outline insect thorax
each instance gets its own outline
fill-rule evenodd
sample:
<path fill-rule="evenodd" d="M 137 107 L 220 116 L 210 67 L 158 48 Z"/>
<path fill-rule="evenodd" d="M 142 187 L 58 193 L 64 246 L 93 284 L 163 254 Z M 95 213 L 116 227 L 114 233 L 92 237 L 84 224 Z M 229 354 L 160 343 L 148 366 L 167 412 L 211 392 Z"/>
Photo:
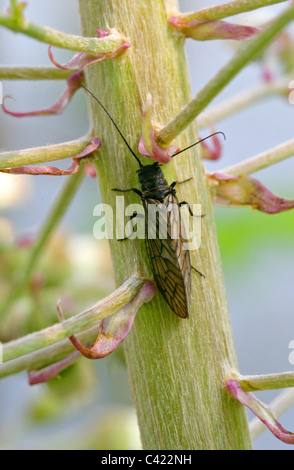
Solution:
<path fill-rule="evenodd" d="M 141 185 L 144 198 L 151 199 L 155 199 L 161 201 L 169 194 L 173 192 L 174 190 L 170 188 L 166 180 L 158 163 L 156 163 L 149 165 L 144 166 L 138 170 L 139 181 Z"/>

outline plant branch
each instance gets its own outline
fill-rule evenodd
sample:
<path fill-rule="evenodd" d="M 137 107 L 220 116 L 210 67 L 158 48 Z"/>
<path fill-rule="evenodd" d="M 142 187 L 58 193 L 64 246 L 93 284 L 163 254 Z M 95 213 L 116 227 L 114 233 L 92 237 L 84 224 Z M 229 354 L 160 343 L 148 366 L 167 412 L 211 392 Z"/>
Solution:
<path fill-rule="evenodd" d="M 287 0 L 238 0 L 219 5 L 210 7 L 193 12 L 185 13 L 176 16 L 186 22 L 196 21 L 219 20 L 242 13 L 268 6 L 284 2 Z"/>
<path fill-rule="evenodd" d="M 5 298 L 0 305 L 0 318 L 3 319 L 8 312 L 9 307 L 13 301 L 19 297 L 28 286 L 32 272 L 41 254 L 43 249 L 52 233 L 60 221 L 71 201 L 74 194 L 78 188 L 84 176 L 84 172 L 85 166 L 88 162 L 93 160 L 90 155 L 89 159 L 86 155 L 90 154 L 100 145 L 101 141 L 98 139 L 92 139 L 90 144 L 86 146 L 80 154 L 73 157 L 73 160 L 78 167 L 77 171 L 72 174 L 74 175 L 69 177 L 61 193 L 48 216 L 37 240 L 34 244 L 30 252 L 27 260 L 24 266 L 19 271 L 20 274 L 12 284 L 12 288 L 8 292 Z M 77 163 L 77 158 L 80 161 Z M 55 172 L 57 169 L 53 168 Z"/>
<path fill-rule="evenodd" d="M 0 80 L 56 80 L 67 79 L 73 72 L 70 70 L 64 70 L 53 67 L 44 67 L 16 66 L 0 66 Z"/>
<path fill-rule="evenodd" d="M 11 9 L 12 17 L 13 17 L 15 21 L 17 21 L 21 20 L 21 14 L 23 6 L 17 2 L 19 1 L 17 0 L 10 0 Z"/>
<path fill-rule="evenodd" d="M 67 34 L 47 27 L 42 27 L 37 25 L 22 17 L 17 19 L 13 17 L 0 14 L 0 25 L 1 25 L 17 33 L 21 33 L 48 44 L 57 47 L 67 49 L 74 51 L 85 52 L 96 54 L 110 54 L 122 46 L 125 40 L 116 30 L 112 29 L 110 34 L 107 36 L 99 38 L 91 37 L 84 37 L 76 35 Z"/>
<path fill-rule="evenodd" d="M 46 347 L 63 340 L 74 334 L 76 334 L 96 324 L 104 318 L 115 313 L 123 306 L 133 299 L 145 281 L 136 275 L 134 275 L 128 279 L 117 289 L 113 293 L 101 300 L 91 307 L 77 315 L 67 319 L 61 323 L 58 323 L 42 330 L 10 342 L 3 345 L 3 361 L 4 363 Z"/>
<path fill-rule="evenodd" d="M 1 378 L 18 373 L 22 371 L 32 369 L 37 370 L 64 359 L 70 354 L 77 350 L 68 339 L 66 339 L 59 342 L 35 351 L 4 363 L 0 365 L 0 378 Z M 82 332 L 78 335 L 79 340 L 85 344 L 93 342 L 97 337 L 97 325 Z"/>
<path fill-rule="evenodd" d="M 25 282 L 30 276 L 41 254 L 43 249 L 52 233 L 60 221 L 67 209 L 75 193 L 79 187 L 85 175 L 84 170 L 86 162 L 83 161 L 77 174 L 70 176 L 67 180 L 58 198 L 52 208 L 48 217 L 47 217 L 36 242 L 33 246 L 26 265 L 22 271 L 22 277 Z"/>
<path fill-rule="evenodd" d="M 52 233 L 60 221 L 71 201 L 74 194 L 78 188 L 84 176 L 84 170 L 85 162 L 81 162 L 81 167 L 78 173 L 68 178 L 64 187 L 45 222 L 43 226 L 36 242 L 33 246 L 30 252 L 27 260 L 23 268 L 19 270 L 20 274 L 20 278 L 17 279 L 0 305 L 0 317 L 2 322 L 8 311 L 9 307 L 22 293 L 26 287 L 32 272 L 38 261 L 43 249 Z"/>
<path fill-rule="evenodd" d="M 232 176 L 238 176 L 246 174 L 250 174 L 272 165 L 281 161 L 294 155 L 294 139 L 288 141 L 255 156 L 245 160 L 235 165 L 228 167 L 219 171 L 222 173 L 228 174 Z"/>
<path fill-rule="evenodd" d="M 197 124 L 198 128 L 202 128 L 208 126 L 217 122 L 250 105 L 251 104 L 275 94 L 284 96 L 288 95 L 289 88 L 289 83 L 292 78 L 293 77 L 287 76 L 268 83 L 263 83 L 259 85 L 240 93 L 201 113 L 197 119 Z"/>
<path fill-rule="evenodd" d="M 245 376 L 235 372 L 231 372 L 226 380 L 227 381 L 232 379 L 238 381 L 239 384 L 244 392 L 248 392 L 279 389 L 283 388 L 294 387 L 294 371 L 286 371 L 288 372 L 275 373 L 271 374 L 251 375 L 245 375 Z"/>
<path fill-rule="evenodd" d="M 239 381 L 240 385 L 244 391 L 270 390 L 283 388 L 294 387 L 294 374 L 293 370 L 288 372 L 279 373 L 273 374 L 257 375 L 249 376 L 251 375 L 243 376 Z"/>
<path fill-rule="evenodd" d="M 294 6 L 291 6 L 270 24 L 267 28 L 257 35 L 254 39 L 247 41 L 245 46 L 233 57 L 230 62 L 220 70 L 217 74 L 171 121 L 158 132 L 157 137 L 159 143 L 166 144 L 170 142 L 186 128 L 200 113 L 220 92 L 244 67 L 269 45 L 275 36 L 294 19 Z"/>
<path fill-rule="evenodd" d="M 79 154 L 88 145 L 92 138 L 88 135 L 76 140 L 75 140 L 47 146 L 37 147 L 14 151 L 0 153 L 0 170 L 8 168 L 17 168 L 22 166 L 26 166 L 69 158 Z"/>

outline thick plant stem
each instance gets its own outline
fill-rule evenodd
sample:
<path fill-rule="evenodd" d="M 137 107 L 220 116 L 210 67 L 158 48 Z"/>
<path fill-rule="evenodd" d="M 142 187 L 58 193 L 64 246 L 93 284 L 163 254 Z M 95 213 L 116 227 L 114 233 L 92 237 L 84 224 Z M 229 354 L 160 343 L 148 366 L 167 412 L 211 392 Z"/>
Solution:
<path fill-rule="evenodd" d="M 192 306 L 189 320 L 180 319 L 170 310 L 159 292 L 149 304 L 142 307 L 131 332 L 125 342 L 128 370 L 140 428 L 143 448 L 148 449 L 247 449 L 251 447 L 244 408 L 231 398 L 223 386 L 227 368 L 237 368 L 211 202 L 197 147 L 162 168 L 169 182 L 194 177 L 191 181 L 178 188 L 179 199 L 202 204 L 206 216 L 202 226 L 202 246 L 197 252 L 191 252 L 192 264 L 206 274 L 205 280 L 193 275 Z M 183 39 L 173 34 L 167 24 L 167 11 L 174 11 L 177 7 L 176 0 L 111 0 L 80 0 L 80 7 L 83 33 L 86 37 L 95 28 L 105 28 L 106 24 L 116 28 L 129 39 L 131 47 L 124 55 L 114 60 L 92 66 L 86 78 L 87 86 L 106 106 L 134 150 L 137 150 L 142 124 L 142 106 L 149 91 L 153 100 L 153 121 L 161 125 L 170 120 L 182 106 L 191 99 L 189 81 L 185 59 Z M 97 164 L 100 189 L 103 201 L 115 205 L 115 194 L 110 188 L 124 188 L 139 187 L 137 174 L 138 164 L 126 148 L 109 120 L 94 101 L 90 99 L 93 127 L 102 137 L 101 158 Z M 143 240 L 128 240 L 122 243 L 113 240 L 110 242 L 117 285 L 136 270 L 152 279 L 149 261 Z M 197 135 L 191 125 L 176 143 L 181 148 L 197 140 Z M 138 196 L 132 193 L 126 193 L 125 204 L 141 202 Z M 147 158 L 141 157 L 144 164 L 152 163 Z"/>

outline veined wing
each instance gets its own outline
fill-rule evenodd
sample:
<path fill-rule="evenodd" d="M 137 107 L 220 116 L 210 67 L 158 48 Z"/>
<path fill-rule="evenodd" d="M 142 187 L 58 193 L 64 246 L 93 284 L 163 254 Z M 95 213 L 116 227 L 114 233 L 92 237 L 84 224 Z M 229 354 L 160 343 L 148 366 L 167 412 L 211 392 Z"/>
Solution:
<path fill-rule="evenodd" d="M 151 263 L 155 281 L 160 291 L 169 305 L 176 314 L 183 318 L 188 317 L 189 313 L 191 289 L 191 264 L 189 251 L 184 248 L 183 244 L 186 240 L 185 233 L 178 203 L 176 196 L 169 194 L 162 203 L 153 199 L 143 200 L 144 207 L 146 215 L 146 241 L 148 253 Z"/>

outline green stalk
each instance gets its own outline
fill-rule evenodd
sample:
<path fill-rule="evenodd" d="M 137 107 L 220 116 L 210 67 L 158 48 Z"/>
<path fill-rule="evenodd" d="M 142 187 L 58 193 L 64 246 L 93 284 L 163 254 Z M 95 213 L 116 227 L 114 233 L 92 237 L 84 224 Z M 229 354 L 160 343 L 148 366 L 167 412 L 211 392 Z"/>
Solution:
<path fill-rule="evenodd" d="M 269 83 L 263 83 L 241 92 L 216 105 L 201 113 L 197 118 L 197 122 L 198 128 L 209 126 L 243 109 L 256 102 L 274 95 L 280 96 L 286 98 L 289 92 L 289 84 L 292 78 L 293 77 L 289 75 L 284 77 L 276 79 Z"/>
<path fill-rule="evenodd" d="M 247 391 L 270 390 L 279 389 L 283 388 L 294 387 L 294 371 L 288 371 L 286 372 L 277 373 L 273 374 L 251 375 L 241 376 L 237 378 L 238 381 L 244 391 L 249 392 Z"/>
<path fill-rule="evenodd" d="M 4 363 L 0 365 L 0 379 L 26 370 L 33 369 L 37 370 L 59 361 L 65 358 L 76 350 L 67 337 L 66 339 L 53 344 L 31 352 Z M 96 340 L 98 331 L 97 330 L 97 323 L 95 326 L 82 332 L 77 335 L 78 339 L 84 344 L 92 343 Z M 8 346 L 11 343 L 7 343 Z"/>
<path fill-rule="evenodd" d="M 237 164 L 226 168 L 219 171 L 234 176 L 238 176 L 246 174 L 250 174 L 260 170 L 277 163 L 281 161 L 294 155 L 294 139 L 292 139 L 266 151 L 248 159 L 244 160 Z"/>
<path fill-rule="evenodd" d="M 291 6 L 271 23 L 267 28 L 257 35 L 254 39 L 247 41 L 243 48 L 218 72 L 212 80 L 208 82 L 196 96 L 184 106 L 180 112 L 166 125 L 157 133 L 157 138 L 159 142 L 166 144 L 170 142 L 184 130 L 200 113 L 242 69 L 269 45 L 276 35 L 294 19 L 294 6 Z"/>
<path fill-rule="evenodd" d="M 69 177 L 66 182 L 58 198 L 52 208 L 49 215 L 46 219 L 37 240 L 34 244 L 29 256 L 29 258 L 22 272 L 22 277 L 25 283 L 29 279 L 44 248 L 54 230 L 60 222 L 71 202 L 75 193 L 81 184 L 85 174 L 84 175 L 85 162 L 82 162 L 78 173 Z"/>
<path fill-rule="evenodd" d="M 192 275 L 192 306 L 189 320 L 180 319 L 170 310 L 159 292 L 149 304 L 143 306 L 130 334 L 124 343 L 131 386 L 137 412 L 143 447 L 147 449 L 247 449 L 251 447 L 244 408 L 237 401 L 230 398 L 224 387 L 227 368 L 237 368 L 213 213 L 212 204 L 199 154 L 199 148 L 195 148 L 162 168 L 169 182 L 193 177 L 193 180 L 178 188 L 179 199 L 201 204 L 206 217 L 202 225 L 202 242 L 200 250 L 191 253 L 192 264 L 207 276 L 204 280 Z M 191 94 L 182 38 L 172 32 L 167 23 L 167 11 L 176 11 L 178 6 L 176 0 L 111 0 L 79 0 L 83 34 L 87 36 L 94 27 L 104 28 L 108 24 L 116 28 L 129 38 L 132 47 L 122 56 L 114 60 L 91 66 L 86 73 L 87 86 L 106 106 L 134 150 L 137 148 L 142 126 L 141 108 L 148 93 L 152 93 L 153 121 L 161 125 L 171 119 L 183 105 L 191 100 Z M 93 99 L 89 98 L 93 128 L 102 137 L 101 157 L 97 163 L 102 200 L 115 206 L 115 194 L 110 188 L 139 187 L 137 174 L 138 164 L 127 150 L 110 121 Z M 153 278 L 143 239 L 120 243 L 111 239 L 110 244 L 117 286 L 134 272 L 141 272 L 148 278 Z M 182 148 L 198 138 L 192 125 L 181 137 L 177 143 Z M 125 204 L 140 203 L 140 199 L 132 193 L 126 193 Z M 144 164 L 151 163 L 147 158 L 141 157 Z"/>
<path fill-rule="evenodd" d="M 294 389 L 293 388 L 282 391 L 269 405 L 269 408 L 272 412 L 276 418 L 278 418 L 289 409 L 293 406 L 294 400 Z M 255 417 L 250 421 L 249 426 L 250 432 L 252 439 L 256 439 L 259 435 L 267 429 L 267 428 L 259 418 Z"/>
<path fill-rule="evenodd" d="M 40 233 L 29 254 L 25 265 L 19 270 L 19 274 L 8 293 L 0 305 L 0 317 L 2 322 L 8 313 L 10 305 L 18 298 L 22 295 L 24 291 L 27 287 L 31 277 L 31 275 L 50 237 L 64 215 L 74 195 L 81 183 L 84 176 L 84 172 L 85 162 L 82 162 L 78 173 L 68 178 L 59 196 L 45 221 L 45 222 L 41 229 Z"/>
<path fill-rule="evenodd" d="M 10 5 L 12 16 L 16 21 L 20 21 L 22 16 L 21 14 L 22 8 L 20 4 L 19 5 L 18 0 L 10 0 Z"/>
<path fill-rule="evenodd" d="M 56 47 L 68 49 L 73 51 L 86 52 L 97 54 L 106 54 L 114 52 L 124 43 L 124 38 L 116 31 L 112 31 L 110 35 L 103 38 L 87 37 L 83 37 L 64 33 L 50 28 L 37 25 L 22 17 L 20 18 L 16 18 L 0 14 L 0 25 L 1 25 L 17 33 L 21 33 L 45 43 Z M 90 33 L 91 36 L 97 29 L 94 28 Z"/>
<path fill-rule="evenodd" d="M 37 147 L 14 151 L 4 152 L 0 153 L 0 169 L 13 168 L 17 168 L 23 166 L 36 165 L 36 164 L 59 160 L 73 157 L 83 151 L 88 144 L 90 143 L 91 139 L 88 135 L 79 139 L 75 140 L 47 146 Z"/>
<path fill-rule="evenodd" d="M 57 323 L 43 330 L 35 332 L 26 336 L 10 342 L 3 345 L 3 362 L 5 363 L 39 350 L 66 339 L 70 336 L 78 333 L 95 325 L 104 318 L 118 311 L 123 306 L 135 297 L 145 281 L 137 276 L 133 276 L 127 280 L 114 292 L 105 298 L 97 302 L 95 305 L 81 313 L 65 320 L 61 323 Z"/>
<path fill-rule="evenodd" d="M 0 66 L 0 80 L 56 80 L 65 79 L 69 77 L 74 71 L 68 70 L 64 70 L 52 67 L 44 67 L 14 66 Z"/>
<path fill-rule="evenodd" d="M 193 12 L 177 15 L 180 19 L 187 22 L 194 21 L 219 20 L 242 13 L 268 6 L 284 2 L 287 0 L 238 0 L 219 5 L 210 7 Z"/>

